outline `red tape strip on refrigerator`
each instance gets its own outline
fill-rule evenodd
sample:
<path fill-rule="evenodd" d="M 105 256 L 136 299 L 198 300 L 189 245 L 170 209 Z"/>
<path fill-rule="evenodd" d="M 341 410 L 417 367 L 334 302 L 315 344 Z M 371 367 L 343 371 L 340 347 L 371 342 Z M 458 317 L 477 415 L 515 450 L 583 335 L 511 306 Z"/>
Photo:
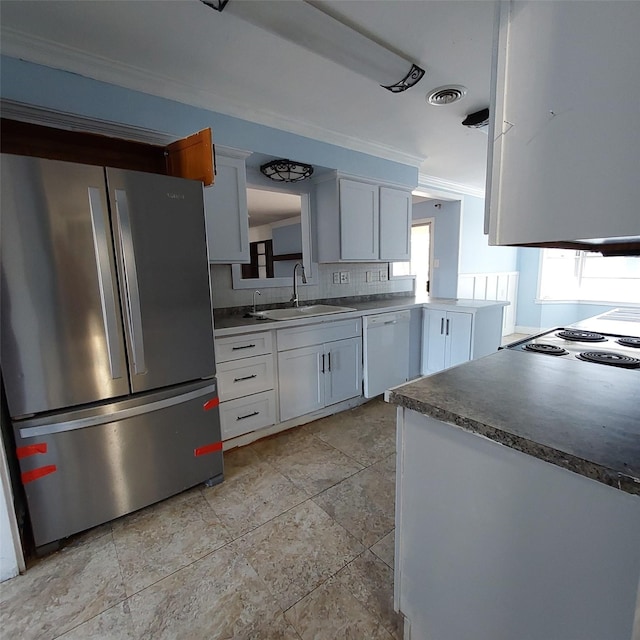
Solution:
<path fill-rule="evenodd" d="M 34 455 L 39 454 L 43 454 L 47 453 L 47 443 L 37 443 L 35 444 L 27 445 L 20 447 L 16 448 L 17 459 L 22 459 Z"/>
<path fill-rule="evenodd" d="M 211 399 L 204 403 L 203 407 L 205 411 L 216 407 L 219 406 L 219 399 L 220 398 L 216 397 Z"/>
<path fill-rule="evenodd" d="M 49 465 L 41 467 L 29 471 L 23 472 L 21 475 L 22 482 L 25 484 L 57 471 L 56 465 Z"/>
<path fill-rule="evenodd" d="M 218 451 L 222 450 L 222 441 L 210 444 L 194 449 L 194 456 L 199 456 L 204 455 Z"/>

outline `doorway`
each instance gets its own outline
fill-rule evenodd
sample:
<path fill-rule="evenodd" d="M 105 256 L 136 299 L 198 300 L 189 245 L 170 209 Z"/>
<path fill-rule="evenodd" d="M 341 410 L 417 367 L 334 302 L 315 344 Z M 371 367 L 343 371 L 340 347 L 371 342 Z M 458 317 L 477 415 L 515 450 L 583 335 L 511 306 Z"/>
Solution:
<path fill-rule="evenodd" d="M 411 258 L 410 262 L 394 262 L 392 269 L 393 276 L 415 276 L 414 291 L 416 295 L 429 293 L 431 288 L 430 284 L 431 264 L 433 252 L 433 224 L 434 220 L 432 218 L 413 221 L 411 229 Z"/>

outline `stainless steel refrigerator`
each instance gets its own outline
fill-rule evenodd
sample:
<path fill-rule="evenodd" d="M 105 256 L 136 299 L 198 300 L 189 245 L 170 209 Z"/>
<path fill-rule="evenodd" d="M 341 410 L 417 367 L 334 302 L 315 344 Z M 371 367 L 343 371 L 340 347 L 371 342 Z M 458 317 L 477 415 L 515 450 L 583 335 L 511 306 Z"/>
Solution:
<path fill-rule="evenodd" d="M 39 547 L 120 516 L 177 493 L 203 481 L 221 482 L 223 466 L 215 371 L 211 299 L 201 182 L 158 175 L 4 154 L 1 158 L 1 340 L 0 363 L 35 543 Z"/>

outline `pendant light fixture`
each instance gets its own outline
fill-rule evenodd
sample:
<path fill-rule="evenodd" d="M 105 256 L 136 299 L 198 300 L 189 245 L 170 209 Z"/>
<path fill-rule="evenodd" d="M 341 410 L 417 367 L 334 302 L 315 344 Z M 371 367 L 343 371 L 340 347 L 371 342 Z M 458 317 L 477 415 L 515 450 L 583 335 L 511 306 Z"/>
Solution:
<path fill-rule="evenodd" d="M 311 176 L 314 170 L 312 166 L 304 163 L 296 162 L 286 159 L 277 159 L 260 166 L 260 170 L 264 175 L 277 182 L 295 182 L 303 180 Z"/>

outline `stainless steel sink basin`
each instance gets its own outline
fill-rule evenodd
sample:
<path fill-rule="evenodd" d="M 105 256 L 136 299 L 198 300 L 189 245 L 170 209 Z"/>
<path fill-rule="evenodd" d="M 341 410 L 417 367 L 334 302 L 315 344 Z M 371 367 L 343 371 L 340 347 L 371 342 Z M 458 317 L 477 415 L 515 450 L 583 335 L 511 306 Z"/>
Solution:
<path fill-rule="evenodd" d="M 354 308 L 339 306 L 319 304 L 305 306 L 286 308 L 281 308 L 261 311 L 251 314 L 255 317 L 260 317 L 272 320 L 286 320 L 297 319 L 322 315 L 355 311 Z"/>

